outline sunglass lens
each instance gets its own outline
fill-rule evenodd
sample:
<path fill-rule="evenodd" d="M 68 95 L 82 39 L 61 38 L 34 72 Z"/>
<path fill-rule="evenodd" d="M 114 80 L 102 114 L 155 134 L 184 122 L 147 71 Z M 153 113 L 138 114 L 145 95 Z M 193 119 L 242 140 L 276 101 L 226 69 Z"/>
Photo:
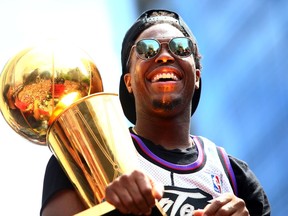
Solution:
<path fill-rule="evenodd" d="M 191 40 L 187 38 L 175 38 L 171 40 L 169 44 L 169 47 L 171 51 L 172 52 L 176 55 L 180 56 L 181 57 L 186 57 L 192 54 L 193 45 Z"/>
<path fill-rule="evenodd" d="M 144 39 L 140 41 L 136 44 L 136 50 L 139 56 L 143 59 L 148 59 L 154 57 L 158 52 L 160 47 L 159 43 L 155 40 L 151 39 Z"/>

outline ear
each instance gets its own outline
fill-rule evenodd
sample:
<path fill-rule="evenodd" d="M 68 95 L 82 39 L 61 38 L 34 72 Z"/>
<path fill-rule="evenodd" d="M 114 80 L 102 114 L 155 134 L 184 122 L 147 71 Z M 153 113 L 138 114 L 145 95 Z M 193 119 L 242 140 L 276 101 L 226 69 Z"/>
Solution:
<path fill-rule="evenodd" d="M 199 89 L 200 85 L 201 71 L 200 69 L 196 69 L 195 76 L 196 74 L 196 80 L 195 85 L 196 89 Z"/>
<path fill-rule="evenodd" d="M 131 74 L 130 73 L 126 73 L 124 76 L 124 81 L 127 89 L 129 93 L 130 93 L 134 92 L 132 91 L 131 80 Z"/>

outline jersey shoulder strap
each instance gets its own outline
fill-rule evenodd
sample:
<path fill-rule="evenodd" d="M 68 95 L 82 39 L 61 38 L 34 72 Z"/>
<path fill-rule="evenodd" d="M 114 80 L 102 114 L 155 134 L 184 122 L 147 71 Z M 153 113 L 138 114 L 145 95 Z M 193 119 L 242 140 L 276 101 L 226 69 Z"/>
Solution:
<path fill-rule="evenodd" d="M 235 195 L 238 196 L 238 193 L 237 184 L 234 172 L 230 162 L 230 160 L 224 148 L 219 146 L 217 146 L 217 151 L 221 162 L 224 168 L 226 174 L 228 178 L 233 189 Z"/>

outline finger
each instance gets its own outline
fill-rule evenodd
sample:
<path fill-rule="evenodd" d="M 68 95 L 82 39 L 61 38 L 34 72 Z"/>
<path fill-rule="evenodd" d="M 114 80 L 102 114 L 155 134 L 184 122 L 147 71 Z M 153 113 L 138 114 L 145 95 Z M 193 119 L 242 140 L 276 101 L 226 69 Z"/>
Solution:
<path fill-rule="evenodd" d="M 123 213 L 132 213 L 136 215 L 143 214 L 150 214 L 153 206 L 155 205 L 155 199 L 152 193 L 152 186 L 148 178 L 144 173 L 138 171 L 134 171 L 128 175 L 123 175 L 114 181 L 113 186 L 111 186 L 111 190 L 118 199 L 115 207 L 119 209 Z M 115 202 L 117 200 L 114 198 Z"/>
<path fill-rule="evenodd" d="M 121 182 L 122 188 L 121 190 L 117 190 L 118 195 L 121 201 L 122 205 L 124 205 L 125 209 L 128 209 L 129 212 L 137 215 L 142 214 L 144 214 L 151 211 L 151 207 L 149 205 L 146 201 L 147 198 L 143 196 L 143 191 L 148 190 L 149 190 L 150 187 L 150 195 L 151 193 L 151 188 L 150 183 L 148 186 L 144 179 L 145 176 L 141 173 L 136 173 L 135 175 L 135 171 L 130 175 L 125 175 L 121 177 Z"/>
<path fill-rule="evenodd" d="M 135 190 L 133 194 L 131 194 L 135 202 L 138 206 L 138 208 L 142 211 L 140 212 L 144 214 L 148 214 L 152 211 L 152 207 L 156 206 L 155 205 L 155 198 L 153 192 L 153 183 L 151 179 L 147 176 L 142 173 L 137 175 L 137 178 L 135 182 L 137 186 L 137 191 L 140 191 L 137 194 Z"/>
<path fill-rule="evenodd" d="M 218 210 L 215 215 L 216 216 L 223 216 L 230 215 L 228 216 L 233 215 L 237 212 L 237 208 L 234 207 L 233 204 L 231 204 L 230 202 L 220 208 Z"/>
<path fill-rule="evenodd" d="M 152 192 L 155 199 L 160 200 L 162 197 L 164 192 L 164 188 L 163 184 L 159 183 L 161 182 L 156 182 L 151 179 L 150 178 L 150 182 L 152 186 Z"/>
<path fill-rule="evenodd" d="M 230 215 L 228 216 L 235 215 L 239 215 L 244 216 L 249 215 L 249 213 L 246 207 L 245 201 L 237 197 L 233 194 L 225 194 L 213 200 L 210 205 L 207 205 L 204 209 L 205 214 L 209 215 L 218 216 L 223 216 Z"/>
<path fill-rule="evenodd" d="M 235 197 L 234 202 L 234 203 L 232 206 L 230 203 L 227 204 L 227 208 L 226 206 L 225 204 L 225 206 L 227 209 L 227 211 L 230 215 L 234 215 L 237 216 L 235 215 L 248 216 L 249 214 L 249 212 L 247 208 L 246 207 L 245 201 L 237 197 Z M 231 205 L 229 206 L 228 204 L 229 204 Z"/>
<path fill-rule="evenodd" d="M 120 212 L 124 214 L 128 214 L 132 212 L 131 211 L 129 207 L 126 203 L 126 202 L 131 203 L 132 201 L 132 197 L 131 199 L 130 195 L 126 189 L 122 187 L 121 186 L 118 182 L 118 180 L 115 180 L 112 186 L 110 183 L 106 188 L 105 194 L 106 192 L 106 198 L 105 196 L 106 201 L 115 206 Z M 117 190 L 117 188 L 121 188 L 121 190 Z"/>
<path fill-rule="evenodd" d="M 203 216 L 204 214 L 204 210 L 194 210 L 192 216 Z"/>
<path fill-rule="evenodd" d="M 136 214 L 136 215 L 141 213 L 141 208 L 139 208 L 140 204 L 137 204 L 137 200 L 141 200 L 141 197 L 139 197 L 140 192 L 137 185 L 135 182 L 134 176 L 130 174 L 131 175 L 123 175 L 114 180 L 114 181 L 107 186 L 106 191 L 106 200 L 113 205 L 121 212 L 125 214 L 131 213 Z"/>
<path fill-rule="evenodd" d="M 204 212 L 208 215 L 216 215 L 216 214 L 221 208 L 232 200 L 232 197 L 231 196 L 223 195 L 211 201 L 211 203 L 207 205 L 204 209 Z"/>

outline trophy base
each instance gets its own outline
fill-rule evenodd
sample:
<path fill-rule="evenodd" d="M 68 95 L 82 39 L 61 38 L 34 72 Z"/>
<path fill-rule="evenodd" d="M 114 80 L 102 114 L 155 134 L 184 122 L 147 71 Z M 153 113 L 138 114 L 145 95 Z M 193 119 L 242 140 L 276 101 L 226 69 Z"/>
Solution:
<path fill-rule="evenodd" d="M 133 216 L 133 214 L 123 214 L 120 212 L 112 205 L 107 202 L 103 202 L 103 203 L 97 205 L 86 210 L 75 215 L 76 216 L 115 216 L 128 215 Z M 156 216 L 166 216 L 166 214 L 159 205 L 158 202 L 157 202 L 155 207 L 152 210 L 152 211 L 151 215 Z"/>

